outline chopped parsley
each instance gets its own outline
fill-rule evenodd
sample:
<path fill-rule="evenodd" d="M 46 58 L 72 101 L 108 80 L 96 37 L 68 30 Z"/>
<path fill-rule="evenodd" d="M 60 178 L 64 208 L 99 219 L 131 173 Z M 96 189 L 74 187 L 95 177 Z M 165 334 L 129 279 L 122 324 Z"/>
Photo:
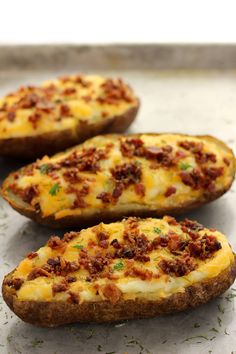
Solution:
<path fill-rule="evenodd" d="M 212 331 L 218 333 L 220 332 L 215 328 L 211 328 L 210 331 Z"/>
<path fill-rule="evenodd" d="M 40 166 L 39 169 L 41 174 L 47 174 L 49 170 L 49 165 L 48 164 L 44 164 Z"/>
<path fill-rule="evenodd" d="M 186 169 L 193 167 L 188 163 L 181 162 L 179 166 L 181 170 L 188 170 Z"/>
<path fill-rule="evenodd" d="M 195 323 L 194 326 L 194 328 L 199 328 L 200 326 L 200 324 L 199 323 Z"/>
<path fill-rule="evenodd" d="M 53 185 L 49 191 L 49 194 L 52 196 L 56 196 L 60 189 L 60 185 L 57 183 Z"/>
<path fill-rule="evenodd" d="M 120 261 L 114 265 L 113 270 L 119 271 L 123 269 L 124 267 L 124 265 L 122 261 Z"/>
<path fill-rule="evenodd" d="M 219 312 L 222 312 L 220 313 L 224 314 L 225 310 L 220 303 L 219 305 L 218 303 L 218 307 L 217 305 Z"/>
<path fill-rule="evenodd" d="M 157 227 L 154 227 L 153 230 L 154 232 L 160 234 L 161 233 L 161 229 Z"/>
<path fill-rule="evenodd" d="M 71 247 L 76 248 L 81 250 L 85 247 L 82 245 L 80 245 L 78 244 Z"/>

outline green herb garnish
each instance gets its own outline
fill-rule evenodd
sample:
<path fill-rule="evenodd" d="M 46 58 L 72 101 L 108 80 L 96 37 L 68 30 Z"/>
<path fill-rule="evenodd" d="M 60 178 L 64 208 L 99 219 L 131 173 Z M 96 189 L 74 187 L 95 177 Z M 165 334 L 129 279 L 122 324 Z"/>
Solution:
<path fill-rule="evenodd" d="M 221 325 L 222 321 L 220 317 L 217 317 L 217 320 L 220 327 L 221 327 Z"/>
<path fill-rule="evenodd" d="M 188 170 L 186 169 L 193 167 L 188 163 L 181 162 L 179 166 L 181 170 Z"/>
<path fill-rule="evenodd" d="M 119 271 L 123 269 L 124 267 L 124 265 L 122 261 L 120 261 L 114 265 L 113 270 Z"/>
<path fill-rule="evenodd" d="M 48 164 L 44 164 L 40 166 L 39 169 L 41 174 L 47 174 L 49 170 L 49 165 Z"/>
<path fill-rule="evenodd" d="M 76 248 L 81 250 L 85 247 L 82 245 L 80 245 L 78 244 L 71 247 Z"/>
<path fill-rule="evenodd" d="M 212 331 L 218 333 L 220 332 L 215 328 L 211 328 L 210 331 Z"/>
<path fill-rule="evenodd" d="M 49 191 L 49 194 L 52 196 L 56 196 L 60 189 L 60 185 L 57 183 L 53 185 Z"/>
<path fill-rule="evenodd" d="M 101 352 L 102 350 L 102 346 L 100 345 L 97 346 L 97 351 Z"/>
<path fill-rule="evenodd" d="M 161 229 L 157 227 L 154 227 L 153 230 L 154 232 L 160 234 L 161 233 Z"/>
<path fill-rule="evenodd" d="M 220 303 L 219 305 L 218 303 L 218 307 L 217 305 L 219 312 L 222 312 L 220 313 L 224 314 L 225 310 Z"/>
<path fill-rule="evenodd" d="M 194 326 L 194 328 L 199 328 L 200 326 L 200 324 L 199 323 L 195 323 Z"/>

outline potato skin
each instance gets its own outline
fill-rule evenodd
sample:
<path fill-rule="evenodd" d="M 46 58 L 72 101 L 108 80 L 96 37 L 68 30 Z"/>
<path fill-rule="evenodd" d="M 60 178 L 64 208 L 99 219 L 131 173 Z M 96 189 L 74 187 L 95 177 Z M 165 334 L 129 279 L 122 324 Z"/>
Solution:
<path fill-rule="evenodd" d="M 166 215 L 179 215 L 185 213 L 217 199 L 229 190 L 234 180 L 236 168 L 236 162 L 232 150 L 223 142 L 211 136 L 198 136 L 198 138 L 206 139 L 214 142 L 223 149 L 231 153 L 233 162 L 231 170 L 231 178 L 230 183 L 226 186 L 207 194 L 202 193 L 201 198 L 187 202 L 182 203 L 175 207 L 156 209 L 152 209 L 148 206 L 132 204 L 129 209 L 124 211 L 122 208 L 112 211 L 108 209 L 98 210 L 96 214 L 86 215 L 74 215 L 66 216 L 60 219 L 56 219 L 53 215 L 47 217 L 43 217 L 40 212 L 36 213 L 34 209 L 29 205 L 18 203 L 7 191 L 7 185 L 11 178 L 11 174 L 4 182 L 1 191 L 3 197 L 16 211 L 40 224 L 53 228 L 83 228 L 94 225 L 102 220 L 104 222 L 110 222 L 118 220 L 128 216 L 135 216 L 143 218 L 148 217 L 160 217 Z M 143 134 L 131 134 L 126 137 L 131 137 L 133 136 L 138 137 Z M 160 134 L 153 134 L 151 133 L 147 135 L 162 135 Z M 181 134 L 176 134 L 180 136 L 188 136 Z"/>
<path fill-rule="evenodd" d="M 140 104 L 138 102 L 137 106 L 129 109 L 124 114 L 115 116 L 111 118 L 106 118 L 101 120 L 95 124 L 91 124 L 79 122 L 75 133 L 73 130 L 62 130 L 64 131 L 46 133 L 39 135 L 5 139 L 0 139 L 0 156 L 13 157 L 24 160 L 27 159 L 31 160 L 44 155 L 53 155 L 53 154 L 83 142 L 87 139 L 99 134 L 114 133 L 122 133 L 129 127 L 134 120 L 138 112 Z"/>
<path fill-rule="evenodd" d="M 54 327 L 69 323 L 80 322 L 94 322 L 96 323 L 121 321 L 122 320 L 143 318 L 154 317 L 159 315 L 170 314 L 196 307 L 209 301 L 225 292 L 233 283 L 236 277 L 236 256 L 234 261 L 230 266 L 215 277 L 195 284 L 186 288 L 184 293 L 176 293 L 166 298 L 156 301 L 152 301 L 143 299 L 129 300 L 120 300 L 113 306 L 109 301 L 91 302 L 84 302 L 78 305 L 65 302 L 46 302 L 24 301 L 18 301 L 15 295 L 15 291 L 7 287 L 4 282 L 11 277 L 12 272 L 5 277 L 2 288 L 3 298 L 14 313 L 24 321 L 37 326 L 48 327 Z"/>

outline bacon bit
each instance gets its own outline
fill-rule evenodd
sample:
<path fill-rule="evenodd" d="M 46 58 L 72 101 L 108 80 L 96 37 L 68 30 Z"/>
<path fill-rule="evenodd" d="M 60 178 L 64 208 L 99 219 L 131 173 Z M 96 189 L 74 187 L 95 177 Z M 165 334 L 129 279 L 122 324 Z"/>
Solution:
<path fill-rule="evenodd" d="M 83 87 L 87 88 L 87 87 L 91 86 L 92 83 L 84 79 L 82 76 L 78 75 L 77 77 L 76 75 L 74 82 L 79 84 Z"/>
<path fill-rule="evenodd" d="M 84 180 L 79 176 L 79 172 L 78 168 L 74 167 L 76 168 L 72 168 L 64 172 L 63 175 L 64 179 L 72 184 L 80 183 Z"/>
<path fill-rule="evenodd" d="M 84 198 L 89 192 L 89 185 L 85 184 L 84 184 L 80 190 L 79 188 L 79 190 L 71 186 L 67 189 L 67 193 L 71 193 L 76 195 L 76 198 L 73 204 L 73 208 L 84 208 L 88 205 L 87 204 L 84 200 Z"/>
<path fill-rule="evenodd" d="M 103 203 L 110 203 L 112 199 L 112 197 L 110 193 L 106 192 L 102 192 L 98 195 L 97 195 L 96 199 L 100 199 Z"/>
<path fill-rule="evenodd" d="M 222 175 L 224 171 L 224 167 L 215 168 L 217 167 L 213 167 L 205 168 L 207 167 L 201 169 L 201 171 L 197 169 L 194 169 L 190 172 L 181 172 L 180 175 L 181 178 L 183 183 L 193 188 L 194 189 L 198 189 L 202 188 L 207 190 L 210 191 L 214 190 L 214 183 L 213 183 L 218 177 Z"/>
<path fill-rule="evenodd" d="M 7 113 L 7 117 L 8 121 L 13 122 L 14 122 L 14 121 L 16 117 L 16 113 L 13 111 L 11 111 Z"/>
<path fill-rule="evenodd" d="M 164 166 L 169 166 L 173 165 L 174 159 L 174 158 L 172 155 L 173 148 L 171 146 L 167 145 L 160 148 L 156 147 L 146 147 L 145 150 L 145 157 L 149 159 L 153 159 L 157 160 L 157 162 Z"/>
<path fill-rule="evenodd" d="M 164 218 L 164 222 L 165 221 L 170 225 L 178 225 L 178 223 L 174 217 L 169 216 L 165 216 Z"/>
<path fill-rule="evenodd" d="M 63 167 L 76 167 L 81 171 L 87 171 L 95 173 L 100 169 L 98 162 L 103 159 L 107 158 L 107 149 L 103 150 L 105 149 L 87 148 L 89 149 L 83 149 L 81 153 L 77 153 L 76 151 L 72 152 L 67 158 L 60 162 L 60 166 Z"/>
<path fill-rule="evenodd" d="M 208 258 L 212 257 L 213 253 L 217 251 L 222 248 L 221 244 L 214 235 L 204 235 L 200 240 L 192 241 L 189 244 L 188 248 L 191 256 L 197 257 L 203 260 L 207 258 Z"/>
<path fill-rule="evenodd" d="M 68 243 L 70 241 L 76 237 L 79 236 L 80 233 L 78 232 L 68 232 L 70 233 L 65 233 L 63 238 L 62 240 Z"/>
<path fill-rule="evenodd" d="M 57 284 L 53 284 L 52 287 L 53 296 L 55 296 L 56 293 L 63 292 L 67 290 L 68 290 L 69 287 L 67 282 L 65 280 L 61 283 Z"/>
<path fill-rule="evenodd" d="M 37 196 L 39 195 L 38 185 L 37 187 L 37 185 L 33 185 L 31 186 L 30 186 L 24 189 L 23 192 L 22 198 L 24 202 L 31 204 L 32 200 Z"/>
<path fill-rule="evenodd" d="M 62 275 L 66 276 L 69 273 L 76 271 L 80 268 L 79 264 L 75 262 L 71 262 L 67 261 L 63 258 L 59 256 L 55 258 L 49 258 L 46 265 L 45 264 L 43 268 L 46 270 L 50 273 L 53 273 L 57 275 Z"/>
<path fill-rule="evenodd" d="M 140 280 L 151 280 L 153 276 L 153 272 L 147 269 L 141 269 L 133 266 L 125 272 L 125 276 L 136 277 L 134 278 L 138 277 L 142 279 Z"/>
<path fill-rule="evenodd" d="M 122 183 L 118 183 L 114 189 L 112 193 L 112 197 L 115 199 L 117 199 L 122 195 L 123 191 L 125 188 L 123 184 Z"/>
<path fill-rule="evenodd" d="M 28 121 L 32 124 L 33 128 L 33 129 L 37 129 L 39 121 L 40 121 L 41 117 L 42 116 L 38 113 L 35 113 L 33 114 L 28 117 Z"/>
<path fill-rule="evenodd" d="M 22 97 L 18 103 L 17 104 L 17 108 L 24 108 L 26 109 L 35 107 L 39 100 L 39 96 L 35 93 L 29 93 Z"/>
<path fill-rule="evenodd" d="M 169 187 L 168 187 L 164 195 L 166 196 L 164 197 L 168 197 L 171 196 L 171 195 L 176 193 L 176 188 L 172 186 L 171 186 Z"/>
<path fill-rule="evenodd" d="M 27 258 L 32 259 L 38 256 L 38 253 L 36 252 L 30 252 L 29 254 L 28 252 Z"/>
<path fill-rule="evenodd" d="M 142 140 L 138 138 L 130 138 L 132 139 L 127 139 L 124 141 L 121 140 L 120 144 L 120 148 L 123 156 L 128 157 L 138 156 L 142 157 L 143 155 L 143 146 L 144 144 Z"/>
<path fill-rule="evenodd" d="M 145 195 L 145 187 L 143 183 L 136 183 L 134 189 L 135 187 L 135 192 L 142 197 L 146 196 Z"/>
<path fill-rule="evenodd" d="M 195 231 L 200 231 L 204 229 L 203 225 L 199 223 L 196 221 L 191 220 L 187 219 L 184 220 L 179 223 L 181 224 L 179 225 L 184 226 L 189 229 Z"/>
<path fill-rule="evenodd" d="M 192 152 L 193 153 L 199 152 L 202 151 L 203 147 L 203 143 L 202 142 L 188 141 L 181 141 L 177 144 L 184 149 Z"/>
<path fill-rule="evenodd" d="M 61 104 L 60 109 L 60 116 L 64 117 L 65 116 L 69 116 L 71 112 L 70 113 L 70 108 L 69 106 L 65 104 Z"/>
<path fill-rule="evenodd" d="M 113 239 L 110 244 L 111 245 L 116 249 L 122 248 L 121 247 L 121 246 L 118 241 L 117 239 Z"/>
<path fill-rule="evenodd" d="M 168 236 L 168 247 L 170 251 L 170 252 L 174 252 L 178 250 L 180 245 L 180 239 L 179 235 L 172 233 L 171 232 Z"/>
<path fill-rule="evenodd" d="M 214 180 L 218 178 L 219 176 L 223 175 L 224 169 L 223 167 L 215 168 L 217 167 L 211 167 L 207 168 L 203 168 L 203 171 L 204 175 Z"/>
<path fill-rule="evenodd" d="M 53 112 L 52 111 L 55 107 L 54 103 L 51 102 L 45 99 L 40 99 L 36 104 L 36 109 L 40 110 L 47 113 Z"/>
<path fill-rule="evenodd" d="M 176 156 L 177 160 L 179 160 L 186 157 L 187 156 L 185 152 L 181 150 L 177 150 L 176 152 Z"/>
<path fill-rule="evenodd" d="M 69 275 L 65 277 L 66 282 L 70 283 L 75 282 L 76 282 L 77 278 L 74 276 L 69 276 Z"/>
<path fill-rule="evenodd" d="M 124 101 L 129 103 L 133 101 L 133 99 L 131 95 L 128 91 L 126 87 L 123 83 L 121 79 L 116 80 L 116 81 L 111 79 L 107 79 L 101 86 L 104 92 L 104 94 L 98 97 L 97 101 L 102 104 L 106 103 L 109 104 L 117 104 L 121 102 L 119 101 Z"/>
<path fill-rule="evenodd" d="M 154 249 L 157 249 L 161 247 L 166 247 L 168 244 L 168 240 L 169 240 L 167 235 L 165 236 L 157 236 L 154 240 L 153 238 L 152 245 Z"/>
<path fill-rule="evenodd" d="M 108 248 L 108 244 L 109 245 L 107 240 L 103 240 L 99 242 L 99 246 L 105 249 Z"/>
<path fill-rule="evenodd" d="M 122 295 L 122 293 L 120 289 L 114 284 L 112 283 L 110 283 L 99 287 L 99 292 L 114 305 L 119 301 Z"/>
<path fill-rule="evenodd" d="M 54 236 L 50 237 L 50 238 L 48 242 L 48 246 L 52 249 L 54 249 L 64 251 L 66 247 L 66 243 L 63 239 L 62 241 L 58 236 Z"/>
<path fill-rule="evenodd" d="M 37 268 L 39 267 L 35 268 L 28 274 L 27 280 L 33 280 L 41 276 L 49 277 L 51 276 L 49 272 L 42 268 Z"/>
<path fill-rule="evenodd" d="M 162 259 L 158 264 L 162 271 L 167 274 L 174 275 L 177 277 L 180 277 L 186 275 L 195 269 L 197 265 L 195 264 L 194 260 L 187 255 L 181 258 L 177 258 L 172 260 Z"/>
<path fill-rule="evenodd" d="M 73 303 L 74 304 L 78 304 L 79 302 L 79 294 L 77 294 L 71 291 L 68 292 L 68 293 L 70 297 L 69 296 L 69 301 Z"/>
<path fill-rule="evenodd" d="M 5 284 L 10 287 L 14 288 L 15 290 L 19 290 L 24 282 L 24 280 L 19 278 L 14 278 L 12 279 L 6 279 L 8 280 L 4 281 L 4 285 Z"/>
<path fill-rule="evenodd" d="M 63 89 L 62 95 L 67 95 L 65 96 L 70 95 L 71 95 L 75 93 L 76 93 L 76 89 L 72 87 L 70 87 L 66 88 L 64 91 Z"/>
<path fill-rule="evenodd" d="M 223 157 L 223 161 L 228 167 L 230 164 L 230 162 L 228 158 L 227 160 L 226 156 L 224 159 Z"/>

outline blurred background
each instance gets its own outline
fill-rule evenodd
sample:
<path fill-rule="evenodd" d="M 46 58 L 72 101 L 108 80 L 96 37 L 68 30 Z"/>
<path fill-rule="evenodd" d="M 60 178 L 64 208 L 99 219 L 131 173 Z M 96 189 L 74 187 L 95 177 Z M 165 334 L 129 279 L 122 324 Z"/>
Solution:
<path fill-rule="evenodd" d="M 231 0 L 161 0 L 121 0 L 117 1 L 105 0 L 42 0 L 38 1 L 26 0 L 1 0 L 0 39 L 0 44 L 31 43 L 35 44 L 42 43 L 128 43 L 132 42 L 155 43 L 168 43 L 172 42 L 185 43 L 231 43 L 236 42 L 235 17 L 236 2 Z"/>

